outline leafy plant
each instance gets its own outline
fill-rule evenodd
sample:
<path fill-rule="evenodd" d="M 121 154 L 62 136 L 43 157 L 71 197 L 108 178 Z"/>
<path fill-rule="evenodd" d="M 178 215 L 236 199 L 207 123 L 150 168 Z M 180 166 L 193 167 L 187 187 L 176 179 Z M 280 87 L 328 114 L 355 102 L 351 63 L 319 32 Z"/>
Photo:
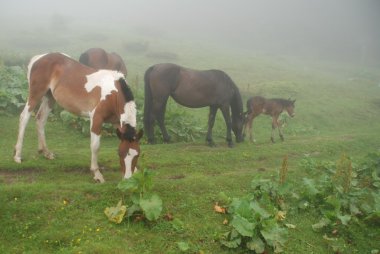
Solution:
<path fill-rule="evenodd" d="M 25 104 L 27 97 L 27 86 L 28 88 L 25 72 L 21 67 L 17 66 L 8 67 L 0 65 L 0 112 L 4 112 L 8 114 L 15 113 L 19 111 Z"/>
<path fill-rule="evenodd" d="M 221 239 L 221 243 L 228 248 L 235 248 L 242 247 L 262 254 L 269 246 L 276 254 L 282 252 L 287 238 L 287 228 L 280 224 L 285 218 L 286 212 L 281 210 L 284 206 L 285 181 L 287 172 L 287 165 L 288 157 L 286 156 L 281 167 L 278 182 L 274 183 L 269 180 L 260 180 L 254 179 L 251 185 L 252 189 L 252 193 L 240 198 L 230 198 L 224 193 L 219 194 L 221 204 L 224 204 L 227 208 L 229 219 L 230 230 L 222 235 Z"/>
<path fill-rule="evenodd" d="M 151 192 L 153 184 L 152 177 L 152 172 L 146 169 L 137 172 L 133 174 L 131 178 L 122 180 L 117 187 L 126 197 L 128 205 L 126 204 L 122 207 L 122 201 L 115 207 L 106 208 L 105 213 L 109 220 L 113 222 L 120 223 L 123 218 L 126 217 L 131 218 L 129 217 L 135 216 L 140 219 L 145 218 L 150 221 L 158 220 L 162 210 L 162 201 L 160 197 L 156 194 Z M 122 218 L 120 221 L 120 217 Z"/>

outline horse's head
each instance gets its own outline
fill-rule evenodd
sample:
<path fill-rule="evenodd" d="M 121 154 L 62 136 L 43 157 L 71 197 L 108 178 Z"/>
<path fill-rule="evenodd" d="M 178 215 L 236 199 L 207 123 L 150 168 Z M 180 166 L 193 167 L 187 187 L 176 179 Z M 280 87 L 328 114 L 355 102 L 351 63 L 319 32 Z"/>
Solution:
<path fill-rule="evenodd" d="M 243 128 L 245 123 L 245 119 L 246 117 L 245 113 L 240 113 L 233 119 L 232 124 L 232 130 L 234 133 L 236 138 L 236 142 L 238 143 L 243 142 L 244 139 L 243 134 Z"/>
<path fill-rule="evenodd" d="M 285 108 L 289 116 L 294 117 L 295 115 L 294 109 L 295 107 L 295 101 L 297 100 L 290 100 L 289 98 L 288 102 L 289 102 L 286 106 Z"/>
<path fill-rule="evenodd" d="M 137 169 L 136 167 L 138 159 L 140 155 L 140 146 L 139 141 L 143 135 L 143 129 L 136 133 L 136 129 L 128 124 L 116 130 L 118 136 L 120 140 L 119 151 L 120 164 L 122 173 L 124 178 L 126 179 L 130 178 Z"/>

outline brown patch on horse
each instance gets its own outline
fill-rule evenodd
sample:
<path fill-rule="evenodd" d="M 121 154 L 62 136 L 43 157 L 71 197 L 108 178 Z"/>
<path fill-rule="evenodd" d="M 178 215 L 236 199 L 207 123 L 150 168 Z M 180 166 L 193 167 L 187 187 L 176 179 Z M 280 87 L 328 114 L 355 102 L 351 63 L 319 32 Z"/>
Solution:
<path fill-rule="evenodd" d="M 100 48 L 91 48 L 81 54 L 80 59 L 79 57 L 79 62 L 85 65 L 93 68 L 98 70 L 103 69 L 119 71 L 125 75 L 127 75 L 127 69 L 125 64 L 121 56 L 114 52 L 110 53 L 107 53 L 104 49 Z"/>

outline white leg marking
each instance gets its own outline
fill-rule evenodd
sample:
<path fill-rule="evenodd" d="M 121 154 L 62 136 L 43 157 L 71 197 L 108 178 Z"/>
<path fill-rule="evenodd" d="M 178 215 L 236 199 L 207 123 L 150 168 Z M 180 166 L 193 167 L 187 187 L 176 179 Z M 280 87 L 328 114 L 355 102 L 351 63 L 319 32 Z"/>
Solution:
<path fill-rule="evenodd" d="M 52 109 L 49 106 L 49 100 L 47 97 L 43 97 L 41 105 L 37 114 L 36 122 L 37 124 L 37 129 L 39 145 L 38 146 L 39 151 L 43 153 L 46 158 L 50 159 L 54 159 L 54 154 L 48 150 L 46 143 L 45 134 L 45 130 L 44 128 L 49 115 Z"/>
<path fill-rule="evenodd" d="M 91 170 L 94 174 L 94 179 L 102 183 L 104 182 L 104 179 L 100 171 L 99 170 L 98 161 L 97 163 L 98 157 L 98 153 L 100 145 L 100 135 L 94 134 L 96 133 L 91 132 Z"/>
<path fill-rule="evenodd" d="M 129 179 L 132 175 L 132 162 L 134 157 L 138 155 L 138 154 L 137 150 L 133 149 L 129 149 L 129 151 L 127 155 L 124 160 L 125 164 L 125 172 L 124 179 Z"/>
<path fill-rule="evenodd" d="M 29 110 L 28 101 L 25 106 L 24 109 L 20 115 L 19 124 L 18 138 L 15 147 L 14 161 L 18 163 L 21 163 L 21 157 L 23 141 L 26 126 L 30 118 L 31 112 L 30 114 Z"/>

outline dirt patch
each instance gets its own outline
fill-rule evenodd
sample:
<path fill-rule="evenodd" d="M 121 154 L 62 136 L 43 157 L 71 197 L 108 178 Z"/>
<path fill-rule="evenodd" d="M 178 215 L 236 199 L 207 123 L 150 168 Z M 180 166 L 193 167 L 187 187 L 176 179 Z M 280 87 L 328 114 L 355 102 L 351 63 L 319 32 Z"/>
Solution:
<path fill-rule="evenodd" d="M 171 180 L 176 180 L 185 178 L 185 175 L 181 174 L 179 175 L 174 175 L 167 178 Z"/>
<path fill-rule="evenodd" d="M 5 170 L 0 170 L 0 182 L 1 182 L 5 184 L 12 184 L 16 182 L 30 183 L 34 183 L 41 170 L 35 169 L 24 169 L 22 170 L 13 171 Z"/>

